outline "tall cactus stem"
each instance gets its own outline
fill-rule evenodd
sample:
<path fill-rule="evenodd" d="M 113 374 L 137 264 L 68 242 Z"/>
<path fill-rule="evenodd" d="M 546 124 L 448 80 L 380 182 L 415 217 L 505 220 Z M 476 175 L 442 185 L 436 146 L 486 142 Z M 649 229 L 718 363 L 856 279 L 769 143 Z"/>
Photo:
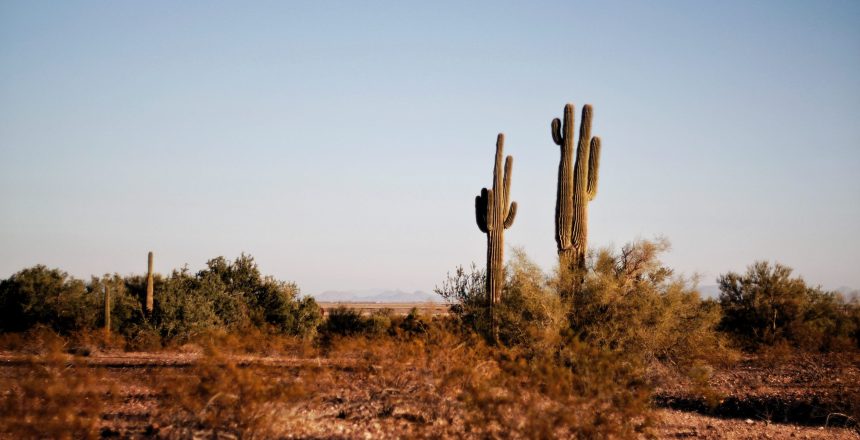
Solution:
<path fill-rule="evenodd" d="M 154 304 L 153 294 L 154 294 L 153 266 L 153 252 L 150 251 L 148 254 L 148 268 L 146 280 L 146 300 L 145 307 L 147 314 L 151 314 L 153 310 Z"/>
<path fill-rule="evenodd" d="M 110 337 L 111 319 L 111 304 L 110 306 L 111 296 L 109 284 L 105 284 L 104 289 L 105 302 L 104 303 L 104 332 L 106 337 Z"/>
<path fill-rule="evenodd" d="M 575 112 L 573 104 L 567 104 L 564 109 L 563 122 L 556 118 L 551 122 L 551 134 L 554 142 L 561 147 L 561 156 L 559 164 L 555 223 L 557 249 L 562 270 L 571 269 L 584 271 L 587 245 L 587 233 L 588 203 L 596 197 L 597 189 L 601 143 L 599 137 L 591 137 L 591 126 L 593 110 L 590 105 L 583 105 L 576 156 L 573 152 Z"/>
<path fill-rule="evenodd" d="M 504 281 L 504 230 L 509 228 L 513 224 L 517 210 L 517 202 L 509 202 L 513 160 L 512 156 L 507 156 L 503 162 L 504 135 L 500 133 L 497 138 L 495 159 L 493 173 L 493 184 L 492 189 L 483 188 L 475 200 L 476 220 L 479 230 L 487 235 L 487 251 L 486 288 L 491 327 L 491 337 L 494 341 L 498 339 L 498 328 L 495 309 L 501 298 L 501 294 Z"/>

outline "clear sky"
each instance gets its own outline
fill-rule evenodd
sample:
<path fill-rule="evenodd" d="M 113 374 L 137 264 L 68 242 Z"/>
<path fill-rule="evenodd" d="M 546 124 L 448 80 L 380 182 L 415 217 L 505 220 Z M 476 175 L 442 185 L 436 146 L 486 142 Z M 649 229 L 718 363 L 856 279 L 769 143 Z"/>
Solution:
<path fill-rule="evenodd" d="M 0 278 L 40 262 L 78 275 L 145 272 L 146 252 L 153 249 L 158 272 L 184 265 L 197 270 L 211 257 L 252 253 L 264 272 L 299 283 L 305 293 L 380 287 L 430 291 L 456 264 L 484 261 L 485 238 L 474 223 L 474 195 L 490 184 L 495 134 L 507 134 L 506 152 L 514 156 L 512 198 L 520 204 L 518 219 L 505 236 L 549 271 L 555 260 L 553 222 L 558 152 L 548 128 L 567 102 L 594 104 L 594 132 L 604 139 L 599 194 L 590 207 L 590 244 L 619 246 L 633 239 L 665 235 L 674 245 L 666 261 L 684 274 L 701 273 L 705 285 L 727 270 L 741 270 L 756 259 L 779 260 L 812 282 L 830 288 L 860 284 L 860 1 L 507 2 L 233 2 L 191 1 L 105 2 L 1 0 L 0 17 Z"/>

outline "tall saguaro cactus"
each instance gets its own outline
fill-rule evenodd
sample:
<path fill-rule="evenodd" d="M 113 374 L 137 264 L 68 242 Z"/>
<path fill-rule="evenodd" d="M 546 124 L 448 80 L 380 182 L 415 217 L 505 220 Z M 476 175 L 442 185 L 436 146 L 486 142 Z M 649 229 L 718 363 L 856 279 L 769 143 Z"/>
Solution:
<path fill-rule="evenodd" d="M 148 254 L 148 268 L 146 282 L 146 302 L 145 307 L 147 314 L 152 313 L 154 304 L 153 301 L 154 286 L 153 273 L 153 252 L 150 251 Z"/>
<path fill-rule="evenodd" d="M 509 203 L 513 159 L 510 155 L 506 157 L 503 170 L 502 163 L 504 140 L 504 136 L 501 132 L 497 138 L 492 189 L 483 188 L 475 200 L 476 218 L 477 224 L 480 230 L 487 235 L 487 249 L 486 288 L 493 338 L 497 338 L 497 327 L 494 307 L 501 300 L 501 292 L 504 281 L 503 255 L 504 251 L 504 230 L 508 228 L 513 224 L 517 209 L 516 201 Z"/>
<path fill-rule="evenodd" d="M 584 269 L 587 246 L 587 213 L 588 203 L 595 198 L 597 190 L 599 163 L 601 144 L 600 137 L 591 137 L 592 107 L 587 104 L 583 106 L 575 163 L 573 156 L 574 128 L 575 117 L 573 104 L 568 103 L 564 109 L 563 123 L 557 117 L 552 121 L 551 130 L 553 140 L 561 149 L 561 157 L 559 166 L 556 209 L 556 242 L 562 270 L 567 269 Z"/>

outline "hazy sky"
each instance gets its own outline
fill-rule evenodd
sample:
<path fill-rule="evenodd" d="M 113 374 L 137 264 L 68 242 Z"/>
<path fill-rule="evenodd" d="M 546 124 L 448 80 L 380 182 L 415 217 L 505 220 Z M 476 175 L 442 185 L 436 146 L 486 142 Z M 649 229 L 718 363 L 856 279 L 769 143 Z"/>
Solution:
<path fill-rule="evenodd" d="M 197 270 L 211 257 L 252 253 L 265 273 L 297 282 L 305 292 L 382 287 L 430 291 L 455 264 L 484 263 L 485 237 L 474 224 L 474 195 L 490 184 L 495 134 L 507 133 L 506 152 L 514 156 L 512 198 L 519 203 L 518 219 L 505 236 L 549 271 L 556 258 L 553 217 L 559 151 L 550 138 L 549 125 L 567 102 L 594 104 L 594 132 L 604 139 L 599 194 L 590 207 L 590 245 L 607 246 L 663 234 L 674 244 L 665 261 L 684 273 L 700 272 L 706 285 L 727 270 L 740 270 L 758 258 L 790 264 L 809 281 L 831 288 L 860 284 L 860 1 L 507 3 L 495 2 L 149 2 L 0 1 L 0 278 L 40 262 L 77 275 L 144 272 L 147 252 L 153 249 L 158 272 L 186 264 Z"/>

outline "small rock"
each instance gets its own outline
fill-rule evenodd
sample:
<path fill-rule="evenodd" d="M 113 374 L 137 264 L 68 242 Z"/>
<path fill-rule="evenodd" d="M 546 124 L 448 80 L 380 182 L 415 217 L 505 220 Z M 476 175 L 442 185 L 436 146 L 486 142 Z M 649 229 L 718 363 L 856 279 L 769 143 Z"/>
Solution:
<path fill-rule="evenodd" d="M 116 429 L 107 427 L 103 427 L 100 432 L 100 436 L 103 438 L 112 437 L 118 437 L 120 436 L 120 432 Z"/>
<path fill-rule="evenodd" d="M 750 425 L 754 424 L 755 422 L 751 419 L 746 419 L 745 422 L 746 423 Z"/>
<path fill-rule="evenodd" d="M 152 423 L 147 426 L 145 430 L 145 435 L 150 436 L 152 436 L 158 433 L 160 429 L 160 426 L 156 423 Z"/>

